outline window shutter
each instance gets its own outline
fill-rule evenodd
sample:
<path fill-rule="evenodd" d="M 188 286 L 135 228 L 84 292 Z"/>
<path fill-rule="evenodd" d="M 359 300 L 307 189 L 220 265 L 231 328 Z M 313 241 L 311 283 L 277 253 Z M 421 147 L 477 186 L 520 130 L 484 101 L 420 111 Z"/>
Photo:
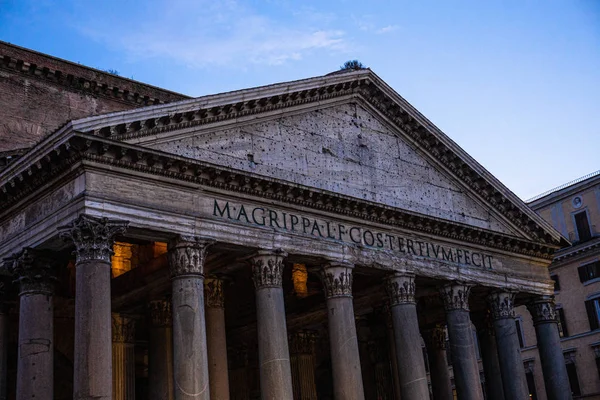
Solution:
<path fill-rule="evenodd" d="M 584 266 L 580 267 L 579 266 L 578 270 L 580 281 L 583 283 L 587 280 L 586 271 L 587 268 Z"/>
<path fill-rule="evenodd" d="M 594 304 L 595 300 L 590 300 L 585 302 L 587 312 L 590 326 L 590 330 L 595 330 L 599 328 L 599 324 L 596 313 L 595 306 Z"/>

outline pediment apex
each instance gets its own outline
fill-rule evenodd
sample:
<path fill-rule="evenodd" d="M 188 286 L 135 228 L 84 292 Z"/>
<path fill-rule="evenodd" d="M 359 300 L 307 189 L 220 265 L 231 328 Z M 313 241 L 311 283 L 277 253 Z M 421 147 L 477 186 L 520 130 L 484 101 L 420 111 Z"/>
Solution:
<path fill-rule="evenodd" d="M 291 111 L 312 104 L 318 105 L 334 101 L 354 101 L 358 98 L 365 102 L 391 123 L 399 133 L 408 138 L 439 165 L 463 183 L 467 188 L 519 229 L 523 237 L 536 242 L 561 246 L 569 243 L 563 237 L 475 160 L 374 73 L 369 69 L 338 73 L 318 77 L 207 96 L 167 104 L 108 114 L 72 121 L 69 129 L 116 141 L 123 141 L 150 135 L 167 135 L 183 129 L 201 125 L 208 126 L 230 120 L 238 120 L 244 117 L 256 117 L 263 113 Z"/>

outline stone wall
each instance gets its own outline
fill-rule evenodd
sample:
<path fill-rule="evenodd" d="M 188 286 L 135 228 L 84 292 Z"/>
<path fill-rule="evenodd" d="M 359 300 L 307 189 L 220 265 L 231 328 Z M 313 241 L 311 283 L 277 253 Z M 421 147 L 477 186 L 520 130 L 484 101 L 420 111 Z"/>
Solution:
<path fill-rule="evenodd" d="M 32 146 L 44 136 L 71 120 L 111 112 L 125 110 L 143 106 L 186 99 L 186 96 L 155 87 L 22 48 L 0 41 L 0 153 Z"/>

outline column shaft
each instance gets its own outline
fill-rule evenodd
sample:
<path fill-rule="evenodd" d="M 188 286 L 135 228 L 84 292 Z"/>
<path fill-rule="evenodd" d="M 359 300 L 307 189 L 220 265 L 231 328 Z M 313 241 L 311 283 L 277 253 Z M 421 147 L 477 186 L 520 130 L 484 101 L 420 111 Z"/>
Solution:
<path fill-rule="evenodd" d="M 172 282 L 172 304 L 174 367 L 174 381 L 175 399 L 180 400 L 200 399 L 205 400 L 210 400 L 207 351 L 204 298 L 204 277 L 203 272 L 206 250 L 211 242 L 201 240 L 197 238 L 180 238 L 170 243 L 169 260 Z"/>
<path fill-rule="evenodd" d="M 334 399 L 339 400 L 364 400 L 364 393 L 359 354 L 352 296 L 352 265 L 341 264 L 329 264 L 323 268 L 323 279 L 327 300 L 329 334 L 334 390 Z"/>
<path fill-rule="evenodd" d="M 483 400 L 483 395 L 480 382 L 476 351 L 474 345 L 472 327 L 469 313 L 468 302 L 468 298 L 470 290 L 470 286 L 459 284 L 451 284 L 443 287 L 441 292 L 446 312 L 447 324 L 454 376 L 454 380 L 459 399 L 464 400 Z"/>
<path fill-rule="evenodd" d="M 13 256 L 12 271 L 17 277 L 20 288 L 20 303 L 18 340 L 17 391 L 17 399 L 30 399 L 53 400 L 54 391 L 53 304 L 53 287 L 54 279 L 51 256 L 37 250 L 25 248 L 20 254 Z"/>
<path fill-rule="evenodd" d="M 546 296 L 540 298 L 528 305 L 528 308 L 533 318 L 535 330 L 536 330 L 537 344 L 543 371 L 545 386 L 548 400 L 572 400 L 571 390 L 559 336 L 554 300 L 552 297 Z"/>
<path fill-rule="evenodd" d="M 502 378 L 498 356 L 498 351 L 496 339 L 494 332 L 494 328 L 491 320 L 482 322 L 483 326 L 478 330 L 478 334 L 481 351 L 482 361 L 485 376 L 486 386 L 487 400 L 505 400 Z"/>
<path fill-rule="evenodd" d="M 81 400 L 110 400 L 112 396 L 112 357 L 111 312 L 111 267 L 110 260 L 114 236 L 124 232 L 127 226 L 126 222 L 88 216 L 83 214 L 69 225 L 59 228 L 61 237 L 72 240 L 76 247 L 76 295 L 75 304 L 74 399 Z"/>
<path fill-rule="evenodd" d="M 261 398 L 265 400 L 293 399 L 293 392 L 286 320 L 282 283 L 283 260 L 285 253 L 277 251 L 260 251 L 250 259 L 253 271 L 253 276 L 256 292 L 257 322 Z"/>
<path fill-rule="evenodd" d="M 215 278 L 210 278 L 205 281 L 206 308 L 207 344 L 211 400 L 230 400 L 227 354 L 226 331 L 224 304 L 223 281 Z"/>
<path fill-rule="evenodd" d="M 433 400 L 449 400 L 453 398 L 452 386 L 450 376 L 446 350 L 446 343 L 444 326 L 437 326 L 424 332 L 423 336 L 426 344 L 427 354 L 429 362 L 430 376 L 432 388 Z"/>
<path fill-rule="evenodd" d="M 414 275 L 397 273 L 387 278 L 386 283 L 386 289 L 390 302 L 390 309 L 395 339 L 397 360 L 399 367 L 399 374 L 401 390 L 401 399 L 409 400 L 425 399 L 429 397 L 429 392 L 423 356 L 416 308 Z"/>
<path fill-rule="evenodd" d="M 315 379 L 315 373 L 314 346 L 316 338 L 316 333 L 309 331 L 300 331 L 290 335 L 290 351 L 292 370 L 292 378 L 294 394 L 294 400 L 317 400 L 316 384 Z"/>
<path fill-rule="evenodd" d="M 134 320 L 117 314 L 113 314 L 112 319 L 112 341 L 113 339 L 112 350 L 113 378 L 113 400 L 135 400 L 135 362 L 134 331 Z"/>
<path fill-rule="evenodd" d="M 494 327 L 498 351 L 498 356 L 502 379 L 505 398 L 513 399 L 525 399 L 529 396 L 526 380 L 514 318 L 514 294 L 503 292 L 501 293 L 493 293 L 488 296 L 488 300 Z"/>
<path fill-rule="evenodd" d="M 17 375 L 17 397 L 24 399 L 34 398 L 51 400 L 53 396 L 53 319 L 52 296 L 43 294 L 20 295 L 19 339 Z"/>
<path fill-rule="evenodd" d="M 401 388 L 399 376 L 399 369 L 395 338 L 392 321 L 391 320 L 391 314 L 388 307 L 386 314 L 387 340 L 389 347 L 392 379 L 393 387 L 394 399 L 399 400 L 401 393 Z"/>
<path fill-rule="evenodd" d="M 171 305 L 170 300 L 156 300 L 149 303 L 149 307 L 151 326 L 149 334 L 148 376 L 149 380 L 149 400 L 173 400 L 174 396 L 173 369 L 173 341 L 172 326 Z"/>

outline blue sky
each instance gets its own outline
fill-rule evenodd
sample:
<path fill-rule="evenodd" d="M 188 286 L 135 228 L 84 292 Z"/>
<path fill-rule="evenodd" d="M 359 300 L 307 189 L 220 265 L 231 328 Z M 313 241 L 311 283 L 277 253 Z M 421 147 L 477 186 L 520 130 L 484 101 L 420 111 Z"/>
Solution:
<path fill-rule="evenodd" d="M 0 0 L 0 39 L 96 68 L 117 70 L 123 76 L 193 96 L 197 96 L 325 74 L 337 69 L 347 59 L 360 59 L 519 196 L 525 199 L 600 168 L 600 0 L 545 0 L 467 1 L 459 0 L 283 1 L 206 1 L 152 0 L 140 1 Z"/>

